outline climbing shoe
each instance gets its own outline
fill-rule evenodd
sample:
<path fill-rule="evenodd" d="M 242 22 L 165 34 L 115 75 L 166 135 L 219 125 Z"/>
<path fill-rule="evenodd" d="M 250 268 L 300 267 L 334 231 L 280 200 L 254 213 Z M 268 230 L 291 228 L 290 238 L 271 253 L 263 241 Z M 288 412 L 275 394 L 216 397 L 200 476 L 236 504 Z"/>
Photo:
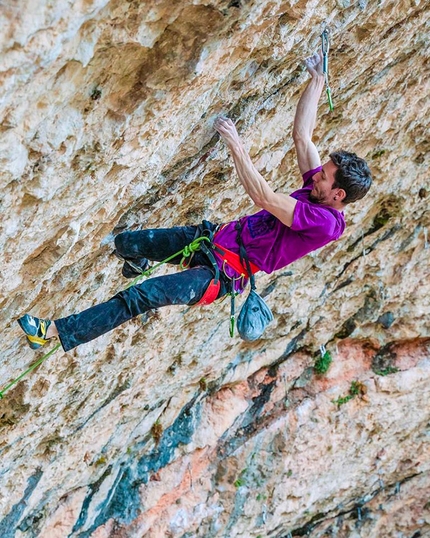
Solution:
<path fill-rule="evenodd" d="M 138 259 L 134 262 L 123 257 L 115 250 L 113 253 L 116 257 L 124 262 L 122 269 L 122 275 L 126 278 L 130 279 L 138 276 L 149 267 L 149 261 L 144 257 Z"/>
<path fill-rule="evenodd" d="M 52 321 L 42 319 L 26 314 L 17 320 L 20 326 L 26 335 L 30 348 L 34 350 L 39 348 L 47 343 L 49 339 L 46 338 L 47 331 Z"/>

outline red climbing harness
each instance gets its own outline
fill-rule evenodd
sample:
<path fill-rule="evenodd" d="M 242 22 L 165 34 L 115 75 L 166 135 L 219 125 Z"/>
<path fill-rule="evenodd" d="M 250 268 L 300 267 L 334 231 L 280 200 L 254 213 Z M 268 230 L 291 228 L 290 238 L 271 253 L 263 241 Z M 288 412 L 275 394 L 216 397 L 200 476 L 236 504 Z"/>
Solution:
<path fill-rule="evenodd" d="M 214 253 L 220 257 L 223 262 L 223 270 L 225 264 L 229 265 L 230 267 L 240 275 L 249 278 L 250 276 L 247 269 L 242 263 L 239 254 L 225 248 L 214 242 Z M 260 270 L 255 264 L 250 261 L 249 262 L 252 274 L 254 274 Z"/>
<path fill-rule="evenodd" d="M 240 255 L 219 245 L 219 244 L 212 242 L 213 248 L 211 251 L 223 261 L 222 269 L 224 273 L 225 265 L 227 265 L 235 271 L 241 276 L 248 279 L 250 276 L 247 269 L 242 263 L 240 259 Z M 220 288 L 220 281 L 218 277 L 211 280 L 211 281 L 203 296 L 196 305 L 197 306 L 209 305 L 217 299 Z M 256 265 L 249 261 L 250 268 L 253 275 L 260 270 Z"/>

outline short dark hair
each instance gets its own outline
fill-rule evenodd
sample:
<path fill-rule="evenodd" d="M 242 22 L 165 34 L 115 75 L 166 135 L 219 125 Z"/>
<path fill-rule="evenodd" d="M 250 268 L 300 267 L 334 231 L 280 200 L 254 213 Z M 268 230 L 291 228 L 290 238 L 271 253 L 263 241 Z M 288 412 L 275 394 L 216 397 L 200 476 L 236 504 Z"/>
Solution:
<path fill-rule="evenodd" d="M 355 153 L 340 150 L 331 153 L 330 157 L 332 161 L 338 168 L 335 173 L 333 187 L 331 188 L 340 188 L 346 191 L 346 196 L 343 200 L 343 204 L 351 203 L 363 198 L 367 193 L 372 183 L 372 178 L 370 170 L 365 160 L 357 156 Z"/>

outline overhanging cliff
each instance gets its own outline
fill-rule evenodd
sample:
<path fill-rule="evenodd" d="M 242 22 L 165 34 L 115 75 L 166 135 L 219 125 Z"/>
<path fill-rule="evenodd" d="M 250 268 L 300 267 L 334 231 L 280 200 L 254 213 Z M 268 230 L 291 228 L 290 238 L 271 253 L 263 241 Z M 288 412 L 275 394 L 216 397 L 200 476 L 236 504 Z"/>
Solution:
<path fill-rule="evenodd" d="M 430 533 L 429 372 L 429 85 L 429 6 L 421 0 L 305 2 L 257 1 L 147 1 L 92 0 L 20 3 L 13 0 L 0 5 L 2 23 L 0 77 L 1 249 L 2 387 L 39 356 L 27 348 L 15 319 L 26 312 L 57 318 L 102 302 L 126 285 L 112 251 L 112 237 L 121 230 L 197 223 L 203 219 L 221 223 L 255 210 L 238 183 L 227 150 L 212 128 L 214 118 L 221 113 L 234 119 L 258 169 L 276 190 L 288 192 L 301 183 L 291 137 L 295 107 L 307 77 L 301 60 L 319 47 L 321 31 L 327 24 L 331 31 L 330 78 L 335 108 L 331 114 L 322 98 L 315 140 L 325 160 L 332 149 L 349 148 L 368 160 L 376 180 L 367 198 L 347 209 L 347 232 L 340 240 L 273 275 L 260 276 L 257 282 L 276 318 L 261 340 L 250 345 L 228 336 L 229 301 L 203 308 L 170 307 L 147 315 L 67 354 L 59 351 L 0 400 L 1 537 L 206 537 L 420 537 Z M 328 374 L 317 375 L 313 367 L 321 344 L 334 356 Z"/>

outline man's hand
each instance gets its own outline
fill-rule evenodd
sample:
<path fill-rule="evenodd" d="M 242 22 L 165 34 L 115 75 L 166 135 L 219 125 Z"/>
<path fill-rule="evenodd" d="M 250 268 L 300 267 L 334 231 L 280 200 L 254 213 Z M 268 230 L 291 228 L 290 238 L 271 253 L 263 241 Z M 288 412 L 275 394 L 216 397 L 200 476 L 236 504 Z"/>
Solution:
<path fill-rule="evenodd" d="M 245 149 L 232 120 L 224 117 L 218 117 L 214 123 L 214 127 L 220 135 L 230 150 L 238 177 L 246 192 L 257 206 L 267 210 L 287 226 L 291 226 L 293 220 L 294 210 L 297 200 L 289 196 L 282 194 L 275 193 L 268 185 L 265 180 L 254 166 L 249 155 Z"/>
<path fill-rule="evenodd" d="M 221 116 L 215 120 L 214 125 L 215 130 L 219 133 L 221 137 L 229 148 L 231 149 L 236 146 L 241 145 L 242 143 L 234 123 L 231 119 Z"/>
<path fill-rule="evenodd" d="M 311 56 L 306 58 L 304 62 L 308 71 L 313 78 L 323 76 L 323 57 L 321 52 L 317 52 Z"/>

